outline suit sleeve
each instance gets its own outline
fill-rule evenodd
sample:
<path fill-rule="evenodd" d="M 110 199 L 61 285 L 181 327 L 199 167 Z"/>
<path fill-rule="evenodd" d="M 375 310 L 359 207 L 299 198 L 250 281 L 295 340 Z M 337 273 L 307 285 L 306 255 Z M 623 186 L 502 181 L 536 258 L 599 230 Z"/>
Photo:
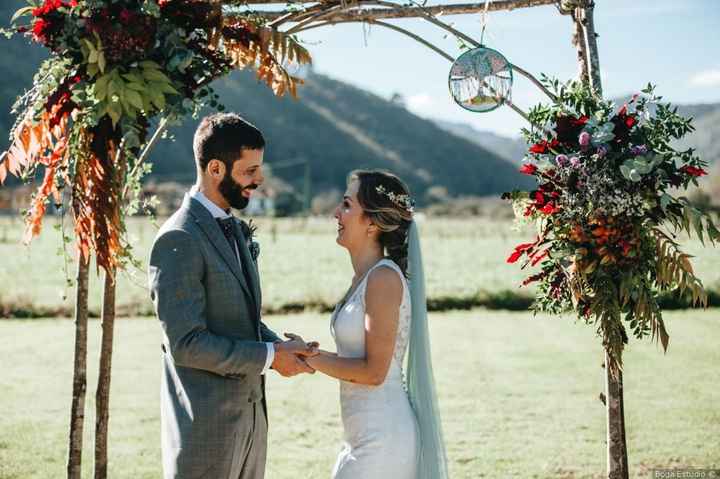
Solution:
<path fill-rule="evenodd" d="M 163 233 L 156 239 L 151 252 L 149 264 L 149 286 L 156 313 L 167 336 L 171 354 L 175 363 L 181 366 L 205 370 L 224 376 L 259 375 L 263 369 L 267 356 L 267 347 L 263 342 L 238 340 L 215 334 L 207 329 L 205 289 L 202 280 L 204 273 L 204 261 L 201 251 L 190 234 L 180 230 L 171 230 Z"/>
<path fill-rule="evenodd" d="M 282 339 L 278 337 L 276 333 L 271 330 L 261 321 L 260 324 L 260 331 L 261 337 L 263 342 L 269 342 L 282 341 Z"/>

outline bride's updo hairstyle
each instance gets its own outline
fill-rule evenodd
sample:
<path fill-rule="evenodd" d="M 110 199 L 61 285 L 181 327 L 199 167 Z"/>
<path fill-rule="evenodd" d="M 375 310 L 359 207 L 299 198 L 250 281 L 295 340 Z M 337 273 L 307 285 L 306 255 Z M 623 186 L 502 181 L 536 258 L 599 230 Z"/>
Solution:
<path fill-rule="evenodd" d="M 355 170 L 348 176 L 348 184 L 355 180 L 359 182 L 357 197 L 360 205 L 365 213 L 380 231 L 379 239 L 380 245 L 384 248 L 386 255 L 400 267 L 403 273 L 407 278 L 408 254 L 408 233 L 412 220 L 412 205 L 409 190 L 405 183 L 392 173 L 380 170 Z"/>

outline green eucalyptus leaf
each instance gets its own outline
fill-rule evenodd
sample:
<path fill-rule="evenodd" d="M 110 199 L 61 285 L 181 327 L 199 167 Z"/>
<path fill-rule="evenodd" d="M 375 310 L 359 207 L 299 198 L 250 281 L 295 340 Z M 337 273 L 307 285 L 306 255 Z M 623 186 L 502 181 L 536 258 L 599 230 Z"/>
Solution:
<path fill-rule="evenodd" d="M 624 164 L 620 166 L 620 169 L 621 173 L 626 179 L 630 180 L 631 179 L 630 176 L 631 169 L 627 166 Z"/>

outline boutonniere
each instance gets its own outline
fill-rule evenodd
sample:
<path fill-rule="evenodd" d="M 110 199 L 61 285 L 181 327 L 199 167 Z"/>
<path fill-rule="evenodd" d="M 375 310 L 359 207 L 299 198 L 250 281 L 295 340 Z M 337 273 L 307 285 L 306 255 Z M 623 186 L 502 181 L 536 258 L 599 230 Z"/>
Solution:
<path fill-rule="evenodd" d="M 257 226 L 250 219 L 249 224 L 242 220 L 240 220 L 239 224 L 243 235 L 246 241 L 246 244 L 251 255 L 253 261 L 257 262 L 260 252 L 260 247 L 259 243 L 255 239 L 255 233 L 257 230 Z"/>

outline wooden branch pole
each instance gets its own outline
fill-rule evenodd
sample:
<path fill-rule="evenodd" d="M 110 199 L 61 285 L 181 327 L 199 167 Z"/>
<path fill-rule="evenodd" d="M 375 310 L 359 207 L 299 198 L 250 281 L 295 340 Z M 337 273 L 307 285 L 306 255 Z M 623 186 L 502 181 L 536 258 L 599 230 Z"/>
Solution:
<path fill-rule="evenodd" d="M 67 470 L 67 479 L 80 479 L 81 475 L 84 422 L 85 401 L 87 382 L 87 341 L 89 258 L 85 258 L 78 247 L 78 263 L 76 281 L 75 326 L 75 335 L 72 397 Z"/>
<path fill-rule="evenodd" d="M 442 14 L 449 15 L 473 13 L 477 13 L 485 10 L 485 1 L 461 3 L 446 5 L 439 5 L 422 7 L 434 14 Z M 557 4 L 557 0 L 493 0 L 488 6 L 488 11 L 511 11 L 517 9 Z M 277 4 L 308 5 L 314 5 L 319 2 L 302 1 L 274 0 L 244 0 L 242 4 L 251 5 L 273 5 Z M 361 0 L 356 0 L 355 4 L 361 6 L 367 2 Z"/>
<path fill-rule="evenodd" d="M 575 45 L 577 53 L 578 69 L 578 80 L 589 85 L 587 49 L 584 34 L 584 30 L 582 21 L 583 13 L 581 8 L 576 8 L 572 16 L 574 21 L 574 30 L 572 43 Z"/>
<path fill-rule="evenodd" d="M 102 314 L 102 334 L 98 381 L 96 393 L 96 416 L 95 439 L 95 464 L 94 475 L 95 479 L 107 479 L 109 406 L 114 329 L 115 313 L 116 283 L 115 278 L 117 270 L 113 269 L 110 273 L 105 272 Z"/>
<path fill-rule="evenodd" d="M 607 479 L 628 479 L 629 475 L 624 412 L 623 375 L 621 370 L 614 371 L 611 366 L 610 353 L 606 349 L 605 354 L 605 372 L 607 435 Z M 575 16 L 576 23 L 582 23 L 582 38 L 586 55 L 587 81 L 598 96 L 602 94 L 602 87 L 598 49 L 594 24 L 594 1 L 588 0 L 583 5 L 577 8 Z M 579 63 L 582 59 L 579 54 Z M 578 33 L 579 27 L 575 27 Z M 582 71 L 583 65 L 579 65 Z"/>
<path fill-rule="evenodd" d="M 114 329 L 116 307 L 117 267 L 111 266 L 105 272 L 102 311 L 102 334 L 96 395 L 95 459 L 94 479 L 107 479 L 109 410 L 111 379 Z M 124 139 L 119 144 L 114 160 L 113 211 L 113 220 L 120 222 L 125 189 L 125 177 L 126 167 L 124 149 Z M 165 123 L 161 122 L 160 129 Z"/>
<path fill-rule="evenodd" d="M 594 26 L 594 1 L 589 0 L 586 7 L 581 8 L 586 51 L 588 62 L 589 77 L 591 86 L 598 95 L 602 95 L 602 84 L 601 80 L 599 58 L 597 42 L 597 35 Z"/>

